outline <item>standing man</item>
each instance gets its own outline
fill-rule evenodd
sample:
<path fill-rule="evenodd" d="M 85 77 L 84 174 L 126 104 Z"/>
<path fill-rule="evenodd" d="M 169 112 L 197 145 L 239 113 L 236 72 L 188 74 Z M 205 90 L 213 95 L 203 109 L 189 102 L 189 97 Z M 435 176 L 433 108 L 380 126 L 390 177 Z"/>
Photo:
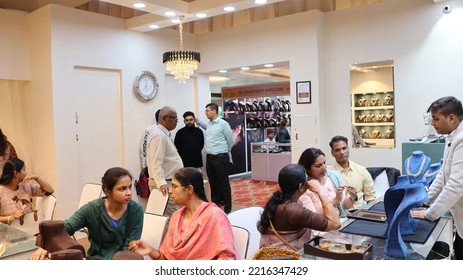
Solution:
<path fill-rule="evenodd" d="M 428 197 L 428 201 L 424 204 L 431 206 L 426 210 L 411 211 L 411 217 L 416 218 L 425 219 L 433 221 L 442 216 L 446 211 L 451 210 L 456 228 L 456 232 L 454 240 L 454 249 L 455 259 L 459 260 L 463 260 L 463 164 L 463 127 L 462 123 L 463 117 L 463 110 L 461 101 L 452 96 L 443 97 L 433 102 L 429 107 L 427 111 L 432 119 L 430 122 L 438 134 L 448 134 L 447 143 L 444 151 L 444 155 L 442 167 L 435 179 L 429 188 Z"/>
<path fill-rule="evenodd" d="M 196 120 L 194 113 L 190 111 L 186 111 L 183 115 L 185 125 L 186 126 L 177 131 L 174 142 L 180 156 L 183 162 L 184 167 L 192 167 L 200 169 L 203 165 L 202 156 L 202 150 L 204 146 L 204 135 L 201 129 L 195 126 Z"/>
<path fill-rule="evenodd" d="M 357 193 L 349 193 L 350 199 L 354 201 L 352 208 L 347 210 L 359 209 L 366 204 L 374 202 L 376 198 L 374 186 L 374 182 L 371 175 L 366 168 L 349 160 L 349 153 L 348 140 L 346 137 L 337 135 L 333 137 L 329 143 L 332 155 L 336 161 L 331 168 L 340 172 L 343 180 L 343 185 L 352 186 L 357 190 Z"/>
<path fill-rule="evenodd" d="M 161 109 L 158 109 L 155 113 L 155 119 L 156 123 L 153 124 L 146 128 L 145 131 L 143 139 L 141 144 L 140 151 L 142 165 L 142 169 L 148 174 L 147 171 L 146 156 L 147 144 L 150 133 L 156 128 L 159 121 L 159 116 Z"/>
<path fill-rule="evenodd" d="M 206 131 L 205 149 L 207 154 L 206 159 L 206 170 L 211 189 L 211 200 L 220 207 L 222 201 L 224 204 L 224 210 L 227 214 L 231 211 L 232 207 L 231 190 L 229 181 L 230 163 L 230 158 L 229 153 L 233 147 L 234 141 L 232 131 L 229 124 L 218 116 L 218 105 L 214 103 L 209 103 L 206 107 L 205 114 L 209 120 Z"/>
<path fill-rule="evenodd" d="M 158 125 L 153 129 L 149 135 L 147 143 L 147 165 L 149 176 L 149 185 L 151 192 L 155 189 L 162 192 L 164 196 L 168 195 L 168 190 L 172 177 L 176 171 L 183 167 L 182 159 L 180 157 L 174 144 L 170 131 L 174 130 L 177 124 L 178 120 L 177 114 L 174 108 L 166 106 L 160 110 Z M 170 196 L 165 215 L 170 216 L 176 209 Z"/>

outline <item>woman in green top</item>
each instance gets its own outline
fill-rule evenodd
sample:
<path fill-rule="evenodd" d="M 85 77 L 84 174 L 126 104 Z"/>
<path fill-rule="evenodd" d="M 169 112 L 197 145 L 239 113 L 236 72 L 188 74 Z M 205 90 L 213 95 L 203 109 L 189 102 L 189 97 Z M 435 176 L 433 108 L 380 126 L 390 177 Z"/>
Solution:
<path fill-rule="evenodd" d="M 87 259 L 111 259 L 117 251 L 128 251 L 128 245 L 131 240 L 138 240 L 141 236 L 143 225 L 143 215 L 144 211 L 141 205 L 132 199 L 132 193 L 131 189 L 133 177 L 127 170 L 119 167 L 115 167 L 107 170 L 102 179 L 102 190 L 106 196 L 91 201 L 80 208 L 68 219 L 64 223 L 66 232 L 70 235 L 85 227 L 87 228 L 90 247 L 87 253 Z M 45 259 L 49 256 L 47 251 L 40 248 L 32 255 L 31 259 Z"/>

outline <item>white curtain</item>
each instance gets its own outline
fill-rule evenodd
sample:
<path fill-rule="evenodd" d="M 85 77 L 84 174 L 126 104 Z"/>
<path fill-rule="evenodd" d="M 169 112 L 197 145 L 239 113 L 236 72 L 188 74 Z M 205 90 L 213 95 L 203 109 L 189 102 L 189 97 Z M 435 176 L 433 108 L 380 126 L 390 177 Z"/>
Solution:
<path fill-rule="evenodd" d="M 29 114 L 26 109 L 27 93 L 27 86 L 28 82 L 24 81 L 0 80 L 0 127 L 9 140 L 15 148 L 19 158 L 26 162 L 26 168 L 31 163 L 30 154 L 31 142 L 29 120 Z"/>

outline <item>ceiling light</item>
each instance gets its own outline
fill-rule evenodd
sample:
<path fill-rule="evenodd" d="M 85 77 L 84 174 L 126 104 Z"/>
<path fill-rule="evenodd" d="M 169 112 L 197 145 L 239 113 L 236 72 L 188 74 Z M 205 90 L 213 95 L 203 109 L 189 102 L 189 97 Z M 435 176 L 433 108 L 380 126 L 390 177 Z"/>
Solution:
<path fill-rule="evenodd" d="M 197 68 L 200 62 L 200 53 L 195 51 L 183 51 L 183 27 L 182 22 L 185 16 L 181 15 L 179 18 L 179 27 L 180 49 L 175 51 L 168 51 L 163 54 L 163 63 L 165 64 L 166 68 L 174 77 L 179 83 L 186 83 L 186 82 Z"/>
<path fill-rule="evenodd" d="M 269 68 L 274 67 L 274 65 L 272 64 L 265 64 L 264 67 Z"/>
<path fill-rule="evenodd" d="M 267 0 L 255 0 L 254 3 L 258 5 L 266 4 L 267 2 Z"/>
<path fill-rule="evenodd" d="M 154 24 L 152 24 L 148 26 L 150 29 L 157 29 L 161 26 Z"/>
<path fill-rule="evenodd" d="M 175 16 L 176 14 L 176 13 L 172 11 L 168 11 L 164 13 L 164 15 L 170 17 L 171 16 Z"/>
<path fill-rule="evenodd" d="M 196 17 L 200 18 L 204 18 L 208 16 L 207 15 L 206 13 L 200 13 L 196 14 Z"/>
<path fill-rule="evenodd" d="M 230 12 L 235 10 L 235 7 L 230 6 L 226 6 L 225 8 L 224 6 L 224 11 Z"/>
<path fill-rule="evenodd" d="M 241 70 L 243 71 L 247 71 L 251 68 L 247 67 L 241 67 Z"/>
<path fill-rule="evenodd" d="M 217 72 L 222 73 L 227 73 L 227 70 L 220 70 Z"/>
<path fill-rule="evenodd" d="M 171 23 L 177 24 L 181 23 L 181 20 L 177 19 L 173 19 L 172 21 L 171 19 Z"/>
<path fill-rule="evenodd" d="M 134 3 L 133 6 L 135 8 L 144 8 L 147 6 L 143 3 Z"/>

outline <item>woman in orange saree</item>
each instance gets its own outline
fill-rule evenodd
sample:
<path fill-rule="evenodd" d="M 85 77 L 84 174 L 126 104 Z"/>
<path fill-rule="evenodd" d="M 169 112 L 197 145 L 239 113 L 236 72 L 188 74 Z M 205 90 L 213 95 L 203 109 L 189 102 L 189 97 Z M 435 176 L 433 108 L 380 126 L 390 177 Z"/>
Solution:
<path fill-rule="evenodd" d="M 161 259 L 166 260 L 203 260 L 226 259 L 235 259 L 234 239 L 230 223 L 225 213 L 217 206 L 213 203 L 208 202 L 205 194 L 202 174 L 195 168 L 188 167 L 178 170 L 172 179 L 172 183 L 169 191 L 175 204 L 183 206 L 171 216 L 167 232 L 159 249 L 153 248 L 145 242 L 140 240 L 131 242 L 129 246 L 130 250 L 157 260 Z"/>

